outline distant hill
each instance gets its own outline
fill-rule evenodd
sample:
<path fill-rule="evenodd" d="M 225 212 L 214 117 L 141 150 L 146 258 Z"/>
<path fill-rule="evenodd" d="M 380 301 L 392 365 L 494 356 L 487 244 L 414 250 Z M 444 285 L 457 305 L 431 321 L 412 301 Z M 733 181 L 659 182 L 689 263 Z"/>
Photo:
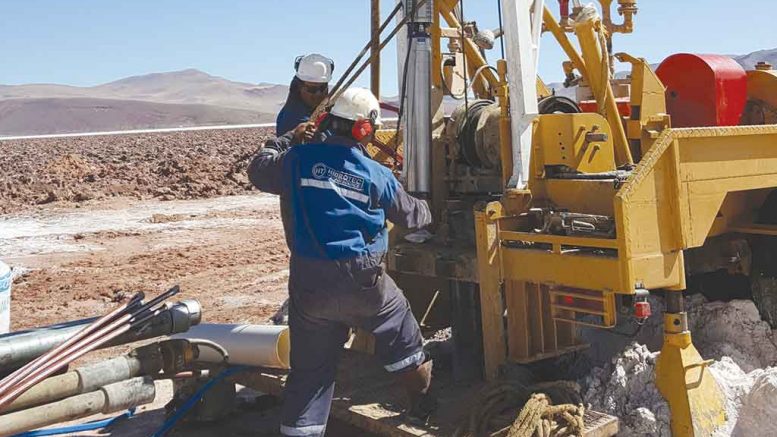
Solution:
<path fill-rule="evenodd" d="M 79 87 L 51 84 L 0 85 L 0 136 L 150 128 L 158 128 L 203 125 L 255 123 L 272 121 L 288 95 L 288 85 L 262 83 L 254 84 L 232 81 L 193 69 L 133 76 L 93 87 Z M 777 48 L 733 57 L 748 70 L 760 61 L 766 61 L 777 67 Z M 574 88 L 566 89 L 559 83 L 548 84 L 557 94 L 574 97 Z M 447 98 L 445 104 L 449 111 L 460 103 Z M 385 98 L 389 102 L 397 99 Z"/>
<path fill-rule="evenodd" d="M 288 89 L 287 85 L 241 83 L 210 75 L 199 70 L 190 69 L 182 71 L 135 76 L 92 87 L 78 87 L 54 84 L 0 85 L 0 135 L 17 135 L 74 132 L 202 125 L 252 123 L 271 121 L 286 99 Z"/>
<path fill-rule="evenodd" d="M 246 110 L 212 105 L 192 104 L 171 104 L 129 100 L 102 99 L 73 97 L 56 97 L 54 98 L 19 98 L 0 100 L 0 135 L 24 135 L 100 131 L 216 125 L 262 123 L 274 120 L 274 115 Z"/>
<path fill-rule="evenodd" d="M 769 62 L 772 66 L 777 67 L 777 47 L 776 49 L 762 50 L 741 56 L 735 56 L 734 59 L 747 70 L 752 70 L 758 62 Z"/>

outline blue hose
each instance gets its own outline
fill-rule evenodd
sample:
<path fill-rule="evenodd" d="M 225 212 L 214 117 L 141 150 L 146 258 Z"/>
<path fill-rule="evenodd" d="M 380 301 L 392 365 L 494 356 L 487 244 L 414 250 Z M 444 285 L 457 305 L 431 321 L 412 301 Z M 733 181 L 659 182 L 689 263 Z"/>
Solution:
<path fill-rule="evenodd" d="M 152 437 L 164 437 L 184 415 L 200 401 L 204 394 L 218 382 L 229 376 L 249 368 L 246 366 L 234 366 L 224 370 L 205 384 L 188 399 L 185 402 L 153 435 Z"/>
<path fill-rule="evenodd" d="M 118 421 L 132 417 L 136 409 L 132 408 L 121 415 L 108 419 L 90 422 L 82 424 L 56 428 L 35 430 L 17 434 L 11 437 L 33 437 L 59 435 L 70 433 L 82 432 L 96 430 L 111 426 Z"/>

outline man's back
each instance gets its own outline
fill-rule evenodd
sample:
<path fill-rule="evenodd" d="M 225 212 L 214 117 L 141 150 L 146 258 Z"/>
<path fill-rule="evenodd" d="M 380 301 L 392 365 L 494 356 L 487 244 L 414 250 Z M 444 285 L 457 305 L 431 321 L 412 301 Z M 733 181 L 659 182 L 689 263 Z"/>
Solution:
<path fill-rule="evenodd" d="M 284 170 L 287 201 L 291 209 L 293 224 L 292 252 L 298 255 L 313 258 L 339 259 L 356 257 L 367 253 L 386 252 L 385 209 L 392 199 L 398 183 L 390 172 L 363 154 L 360 148 L 348 145 L 336 144 L 344 142 L 334 139 L 327 144 L 323 143 L 296 146 L 290 150 L 284 162 Z"/>

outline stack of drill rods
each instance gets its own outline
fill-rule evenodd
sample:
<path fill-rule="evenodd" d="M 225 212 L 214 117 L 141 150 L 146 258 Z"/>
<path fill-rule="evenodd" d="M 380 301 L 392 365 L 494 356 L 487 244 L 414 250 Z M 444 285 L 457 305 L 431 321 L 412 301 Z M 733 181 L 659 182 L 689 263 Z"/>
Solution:
<path fill-rule="evenodd" d="M 127 303 L 112 311 L 86 327 L 61 345 L 29 363 L 4 379 L 0 384 L 0 412 L 16 399 L 32 387 L 58 370 L 89 352 L 96 349 L 132 329 L 141 329 L 144 324 L 152 318 L 162 312 L 165 307 L 163 301 L 179 292 L 179 288 L 176 286 L 145 304 L 141 304 L 143 293 L 138 293 Z"/>
<path fill-rule="evenodd" d="M 63 343 L 37 358 L 31 361 L 3 379 L 0 383 L 0 393 L 4 393 L 11 387 L 26 377 L 37 367 L 53 358 L 64 349 L 78 342 L 104 324 L 138 303 L 143 296 L 142 294 L 137 294 L 127 303 L 119 307 L 90 324 L 85 327 Z"/>

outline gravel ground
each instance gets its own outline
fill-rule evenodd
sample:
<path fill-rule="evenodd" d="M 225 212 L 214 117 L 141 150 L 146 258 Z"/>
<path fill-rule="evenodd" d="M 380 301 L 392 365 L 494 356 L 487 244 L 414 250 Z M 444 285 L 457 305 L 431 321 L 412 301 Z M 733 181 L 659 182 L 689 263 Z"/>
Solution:
<path fill-rule="evenodd" d="M 257 149 L 273 133 L 270 128 L 201 131 L 6 141 L 0 142 L 0 213 L 19 212 L 36 205 L 58 202 L 78 203 L 90 200 L 121 196 L 139 199 L 156 198 L 163 200 L 201 198 L 245 193 L 251 189 L 245 171 L 251 157 Z"/>

